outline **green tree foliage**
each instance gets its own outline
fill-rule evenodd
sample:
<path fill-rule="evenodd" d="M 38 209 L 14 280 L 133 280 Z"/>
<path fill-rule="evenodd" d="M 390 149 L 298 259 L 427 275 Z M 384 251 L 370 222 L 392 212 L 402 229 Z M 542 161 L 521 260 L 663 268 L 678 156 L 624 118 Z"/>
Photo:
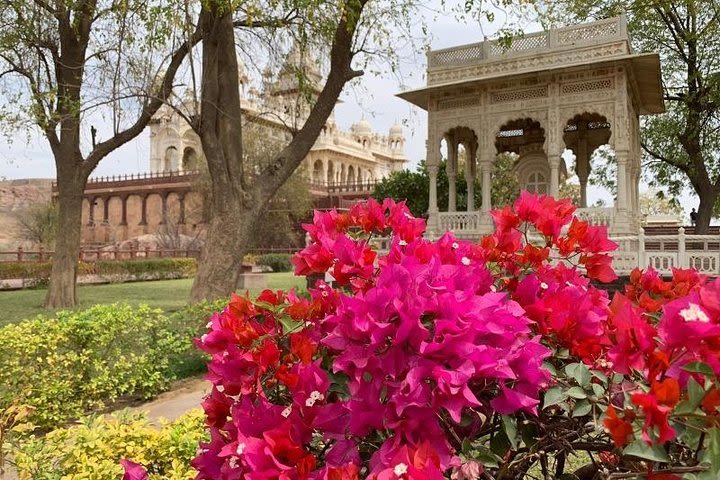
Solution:
<path fill-rule="evenodd" d="M 32 205 L 17 215 L 16 219 L 20 228 L 20 234 L 24 240 L 28 241 L 36 245 L 53 249 L 58 228 L 58 206 L 53 203 Z"/>
<path fill-rule="evenodd" d="M 720 3 L 714 0 L 692 0 L 677 2 L 667 0 L 646 2 L 637 0 L 599 0 L 590 2 L 579 0 L 562 0 L 541 5 L 542 19 L 548 23 L 572 23 L 626 14 L 634 50 L 642 52 L 658 52 L 661 58 L 664 94 L 667 113 L 644 119 L 642 127 L 642 144 L 644 152 L 643 178 L 653 187 L 664 190 L 671 196 L 677 196 L 689 185 L 701 199 L 698 214 L 698 232 L 706 231 L 720 192 L 720 75 L 720 22 L 718 18 Z"/>
<path fill-rule="evenodd" d="M 417 216 L 423 216 L 427 214 L 429 206 L 429 176 L 424 160 L 417 171 L 406 170 L 394 172 L 375 187 L 372 196 L 379 200 L 389 197 L 398 200 L 405 200 L 412 213 Z M 512 170 L 514 158 L 510 155 L 499 155 L 495 163 L 492 174 L 491 195 L 493 207 L 499 207 L 512 203 L 519 192 L 518 182 Z M 439 171 L 437 183 L 438 193 L 438 206 L 442 211 L 448 206 L 449 185 L 446 169 L 446 161 L 442 161 Z M 461 168 L 456 181 L 458 211 L 466 210 L 468 201 L 467 192 L 467 185 L 464 174 L 464 169 Z M 482 194 L 479 178 L 475 183 L 475 193 L 474 204 L 476 209 L 480 209 Z"/>
<path fill-rule="evenodd" d="M 59 210 L 58 222 L 63 234 L 57 237 L 46 306 L 52 308 L 73 306 L 77 302 L 75 284 L 80 243 L 82 196 L 88 177 L 104 157 L 141 133 L 153 115 L 172 92 L 174 76 L 188 52 L 201 39 L 197 31 L 185 35 L 182 2 L 151 0 L 129 0 L 120 2 L 109 0 L 84 1 L 68 0 L 3 0 L 0 6 L 0 129 L 8 133 L 36 128 L 47 139 L 54 159 L 57 178 Z"/>

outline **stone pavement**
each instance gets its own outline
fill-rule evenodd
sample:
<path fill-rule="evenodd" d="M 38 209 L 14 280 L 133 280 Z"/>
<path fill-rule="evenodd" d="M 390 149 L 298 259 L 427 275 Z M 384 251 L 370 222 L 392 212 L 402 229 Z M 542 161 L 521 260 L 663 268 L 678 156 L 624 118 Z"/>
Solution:
<path fill-rule="evenodd" d="M 155 425 L 160 418 L 164 418 L 172 421 L 188 411 L 200 407 L 203 398 L 210 390 L 211 384 L 202 377 L 196 377 L 175 382 L 171 390 L 161 394 L 152 401 L 130 409 L 132 411 L 141 411 L 146 413 L 150 421 Z"/>

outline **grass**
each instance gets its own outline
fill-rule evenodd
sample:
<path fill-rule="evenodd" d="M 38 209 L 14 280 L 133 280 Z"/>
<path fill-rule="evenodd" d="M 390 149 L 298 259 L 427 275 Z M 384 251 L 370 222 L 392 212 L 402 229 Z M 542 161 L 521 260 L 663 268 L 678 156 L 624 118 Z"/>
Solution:
<path fill-rule="evenodd" d="M 100 285 L 78 286 L 79 309 L 86 308 L 96 304 L 108 304 L 122 301 L 133 305 L 142 304 L 147 304 L 153 307 L 160 308 L 167 312 L 177 311 L 188 303 L 189 294 L 193 279 L 179 279 Z M 32 290 L 0 291 L 0 326 L 36 316 L 35 315 L 53 313 L 45 310 L 42 306 L 46 293 L 45 289 Z M 280 272 L 267 274 L 268 288 L 288 290 L 293 287 L 303 288 L 305 284 L 305 277 L 296 277 L 290 272 Z M 251 291 L 252 294 L 260 293 Z"/>

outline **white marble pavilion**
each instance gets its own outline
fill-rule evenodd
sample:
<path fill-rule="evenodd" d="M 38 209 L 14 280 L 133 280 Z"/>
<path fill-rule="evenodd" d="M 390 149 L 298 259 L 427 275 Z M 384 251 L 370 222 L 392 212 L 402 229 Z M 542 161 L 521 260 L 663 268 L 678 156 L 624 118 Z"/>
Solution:
<path fill-rule="evenodd" d="M 430 178 L 428 234 L 434 237 L 450 229 L 459 237 L 476 238 L 492 230 L 490 185 L 493 163 L 499 153 L 511 152 L 518 156 L 514 168 L 522 189 L 558 196 L 560 183 L 566 175 L 566 166 L 561 154 L 570 148 L 576 156 L 575 172 L 579 178 L 581 193 L 578 215 L 594 224 L 607 224 L 612 237 L 622 246 L 615 256 L 615 269 L 625 274 L 635 267 L 651 265 L 666 273 L 674 266 L 693 267 L 711 274 L 720 274 L 720 248 L 717 236 L 687 236 L 682 228 L 661 236 L 645 237 L 639 202 L 641 156 L 639 116 L 665 112 L 658 53 L 633 53 L 625 16 L 525 35 L 513 38 L 509 46 L 499 41 L 487 41 L 428 52 L 427 86 L 397 95 L 428 112 L 427 162 Z M 614 206 L 609 208 L 587 208 L 586 191 L 592 153 L 601 145 L 610 145 L 615 155 L 618 191 Z M 473 196 L 473 179 L 480 177 L 482 189 L 481 211 L 474 211 L 473 202 L 468 202 L 467 212 L 456 210 L 456 181 L 460 146 L 464 150 L 468 197 Z M 450 183 L 448 205 L 438 205 L 437 178 L 443 144 L 447 154 L 447 172 Z"/>

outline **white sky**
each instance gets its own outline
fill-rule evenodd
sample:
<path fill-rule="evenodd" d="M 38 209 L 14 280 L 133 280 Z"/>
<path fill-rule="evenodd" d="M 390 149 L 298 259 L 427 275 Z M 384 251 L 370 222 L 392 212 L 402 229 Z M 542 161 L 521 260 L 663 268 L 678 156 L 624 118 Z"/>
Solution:
<path fill-rule="evenodd" d="M 414 54 L 409 48 L 399 53 L 404 59 L 399 68 L 399 75 L 381 75 L 367 74 L 359 79 L 358 85 L 345 89 L 341 97 L 342 103 L 336 107 L 336 119 L 340 127 L 347 130 L 355 122 L 364 116 L 373 126 L 374 130 L 385 134 L 396 121 L 404 123 L 406 138 L 406 155 L 412 168 L 425 157 L 425 143 L 427 136 L 427 117 L 424 111 L 394 96 L 401 90 L 401 78 L 406 88 L 416 88 L 425 85 L 424 75 L 426 66 L 424 54 Z M 55 177 L 54 163 L 45 139 L 35 131 L 15 135 L 10 143 L 0 139 L 0 179 Z M 436 15 L 433 10 L 440 10 L 440 1 L 434 0 L 425 5 L 420 13 L 428 25 L 429 42 L 432 48 L 442 48 L 460 44 L 482 41 L 484 34 L 491 38 L 501 26 L 502 15 L 498 15 L 494 25 L 483 20 L 480 24 L 476 21 L 460 22 L 451 14 Z M 149 134 L 147 130 L 135 139 L 111 154 L 100 163 L 93 176 L 124 174 L 149 171 Z M 588 196 L 589 204 L 599 198 L 609 199 L 609 195 L 601 189 L 589 186 Z M 695 196 L 684 195 L 682 201 L 687 210 L 698 205 Z M 539 24 L 526 23 L 526 32 L 540 30 Z M 415 33 L 420 37 L 420 20 Z"/>

